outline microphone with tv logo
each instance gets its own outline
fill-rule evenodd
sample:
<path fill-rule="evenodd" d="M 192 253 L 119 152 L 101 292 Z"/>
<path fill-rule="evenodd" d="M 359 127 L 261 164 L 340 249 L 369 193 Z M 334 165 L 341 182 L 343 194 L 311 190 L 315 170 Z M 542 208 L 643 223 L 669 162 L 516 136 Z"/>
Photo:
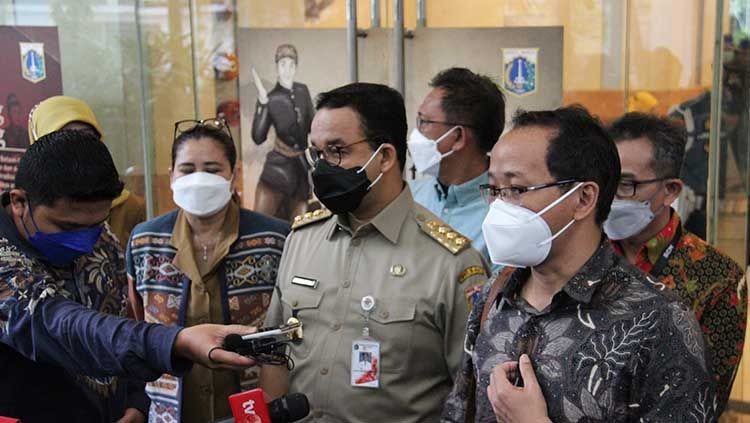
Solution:
<path fill-rule="evenodd" d="M 289 423 L 297 421 L 305 417 L 309 414 L 309 405 L 306 395 L 299 393 L 294 393 L 283 396 L 267 404 L 264 398 L 263 389 L 257 388 L 252 390 L 235 394 L 229 397 L 230 406 L 236 423 Z"/>

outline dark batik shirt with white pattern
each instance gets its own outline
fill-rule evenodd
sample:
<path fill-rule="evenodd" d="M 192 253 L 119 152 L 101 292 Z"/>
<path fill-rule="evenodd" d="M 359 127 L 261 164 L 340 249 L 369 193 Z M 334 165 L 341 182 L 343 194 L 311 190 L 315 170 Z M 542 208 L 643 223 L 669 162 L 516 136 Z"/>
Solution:
<path fill-rule="evenodd" d="M 657 282 L 616 255 L 606 239 L 591 258 L 542 311 L 535 310 L 519 294 L 530 273 L 529 268 L 514 271 L 495 299 L 485 322 L 480 326 L 481 313 L 489 291 L 489 284 L 485 288 L 483 298 L 475 304 L 469 319 L 462 369 L 448 398 L 443 415 L 443 422 L 496 422 L 486 391 L 492 369 L 504 361 L 517 360 L 523 352 L 529 354 L 546 401 L 549 418 L 554 422 L 716 422 L 716 401 L 701 330 L 692 314 L 672 292 L 661 292 Z"/>

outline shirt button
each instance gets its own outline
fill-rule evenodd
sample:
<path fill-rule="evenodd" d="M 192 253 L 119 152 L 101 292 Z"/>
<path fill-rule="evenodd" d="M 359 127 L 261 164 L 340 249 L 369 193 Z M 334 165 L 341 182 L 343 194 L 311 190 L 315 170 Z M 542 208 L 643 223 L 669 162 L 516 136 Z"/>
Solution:
<path fill-rule="evenodd" d="M 350 281 L 346 280 L 345 280 L 342 285 L 345 288 L 349 288 L 351 284 Z"/>
<path fill-rule="evenodd" d="M 320 374 L 323 375 L 327 375 L 328 373 L 328 368 L 323 368 L 320 370 Z"/>
<path fill-rule="evenodd" d="M 292 305 L 293 307 L 297 307 L 299 303 L 297 300 L 293 300 L 292 303 Z"/>
<path fill-rule="evenodd" d="M 450 211 L 448 208 L 444 208 L 443 211 L 443 213 L 447 214 L 451 212 Z"/>
<path fill-rule="evenodd" d="M 389 313 L 386 311 L 384 311 L 380 313 L 381 317 L 383 318 L 387 318 L 389 317 Z"/>
<path fill-rule="evenodd" d="M 204 324 L 209 323 L 209 319 L 205 317 L 203 317 L 198 320 L 199 325 L 200 324 Z"/>
<path fill-rule="evenodd" d="M 353 239 L 351 243 L 352 246 L 357 247 L 361 244 L 361 240 L 359 239 Z"/>
<path fill-rule="evenodd" d="M 208 385 L 203 385 L 201 388 L 201 392 L 202 396 L 210 396 L 212 393 L 212 388 Z"/>
<path fill-rule="evenodd" d="M 323 415 L 322 411 L 315 409 L 317 410 L 313 410 L 312 414 L 314 418 L 321 418 Z"/>
<path fill-rule="evenodd" d="M 339 323 L 334 323 L 332 326 L 333 330 L 336 331 L 340 330 L 341 328 L 341 324 Z"/>

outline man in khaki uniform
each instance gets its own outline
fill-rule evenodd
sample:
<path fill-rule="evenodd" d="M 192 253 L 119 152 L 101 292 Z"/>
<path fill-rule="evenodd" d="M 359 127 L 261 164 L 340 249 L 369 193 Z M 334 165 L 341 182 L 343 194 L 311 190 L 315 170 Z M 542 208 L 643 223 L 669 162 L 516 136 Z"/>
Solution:
<path fill-rule="evenodd" d="M 307 394 L 311 405 L 310 420 L 333 422 L 410 422 L 437 421 L 459 365 L 470 301 L 486 281 L 486 268 L 479 253 L 470 247 L 470 242 L 415 202 L 402 178 L 406 149 L 406 123 L 403 99 L 396 91 L 382 85 L 357 83 L 320 95 L 311 133 L 312 148 L 308 149 L 316 195 L 327 208 L 296 218 L 282 257 L 276 291 L 267 314 L 266 327 L 281 324 L 294 315 L 303 323 L 304 340 L 290 348 L 295 367 L 290 374 L 285 367 L 263 366 L 260 386 L 274 398 L 289 391 Z"/>

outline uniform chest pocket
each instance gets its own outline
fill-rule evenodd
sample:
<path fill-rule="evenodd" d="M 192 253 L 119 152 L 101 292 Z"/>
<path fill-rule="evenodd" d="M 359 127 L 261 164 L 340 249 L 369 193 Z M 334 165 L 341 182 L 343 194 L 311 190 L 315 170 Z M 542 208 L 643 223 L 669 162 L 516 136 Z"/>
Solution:
<path fill-rule="evenodd" d="M 381 369 L 385 372 L 391 372 L 403 369 L 411 358 L 414 329 L 416 318 L 416 300 L 409 298 L 378 298 L 376 308 L 370 316 L 370 328 L 372 337 L 381 343 Z"/>
<path fill-rule="evenodd" d="M 296 316 L 302 324 L 304 339 L 299 343 L 292 343 L 291 345 L 293 356 L 304 358 L 308 356 L 315 341 L 319 339 L 320 331 L 324 324 L 320 319 L 320 307 L 323 296 L 322 292 L 315 291 L 311 289 L 301 288 L 291 288 L 281 296 L 281 301 L 284 305 L 284 313 L 285 319 L 292 316 Z"/>

